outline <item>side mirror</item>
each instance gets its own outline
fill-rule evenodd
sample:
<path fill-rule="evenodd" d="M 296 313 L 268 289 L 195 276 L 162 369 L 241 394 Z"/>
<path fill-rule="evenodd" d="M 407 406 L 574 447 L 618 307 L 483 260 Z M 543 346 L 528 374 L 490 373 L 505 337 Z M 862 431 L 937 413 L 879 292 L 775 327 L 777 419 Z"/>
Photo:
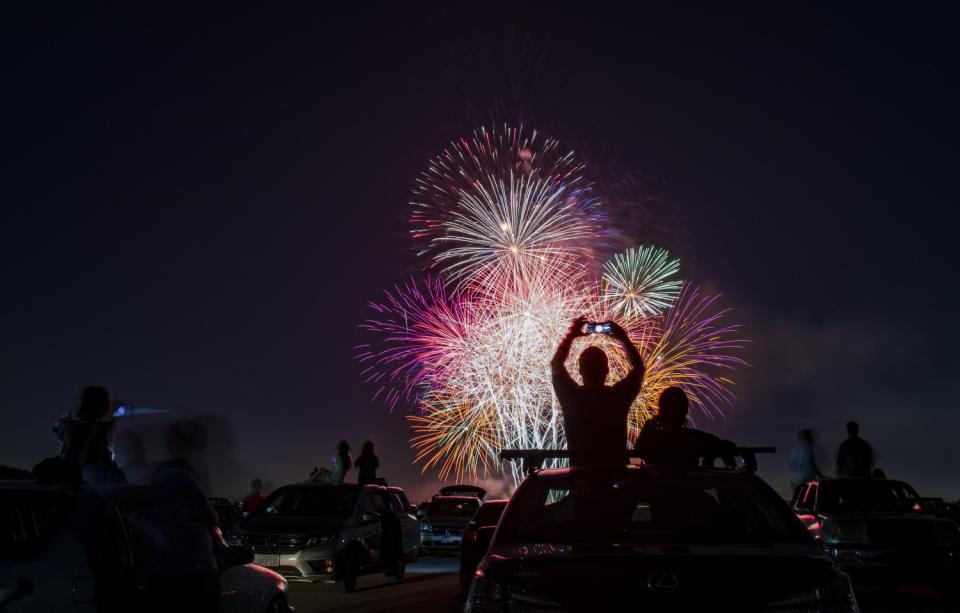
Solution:
<path fill-rule="evenodd" d="M 485 552 L 489 547 L 496 530 L 496 526 L 487 526 L 477 529 L 477 543 L 481 551 Z"/>
<path fill-rule="evenodd" d="M 362 525 L 365 524 L 375 523 L 380 521 L 380 514 L 376 512 L 369 512 L 361 514 L 360 522 Z"/>
<path fill-rule="evenodd" d="M 224 552 L 223 558 L 225 567 L 231 567 L 253 563 L 255 556 L 253 547 L 245 545 L 229 546 Z"/>

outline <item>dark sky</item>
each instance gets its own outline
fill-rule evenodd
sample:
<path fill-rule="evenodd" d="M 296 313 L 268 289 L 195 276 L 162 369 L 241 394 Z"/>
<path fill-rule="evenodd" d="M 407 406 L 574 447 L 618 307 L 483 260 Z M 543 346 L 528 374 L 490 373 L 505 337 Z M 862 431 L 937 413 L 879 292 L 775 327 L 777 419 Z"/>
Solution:
<path fill-rule="evenodd" d="M 0 463 L 28 466 L 56 449 L 48 427 L 88 382 L 106 383 L 118 397 L 183 414 L 218 414 L 227 421 L 231 448 L 217 450 L 239 463 L 225 494 L 256 473 L 275 483 L 301 478 L 313 465 L 326 464 L 337 438 L 378 440 L 387 476 L 425 494 L 432 483 L 417 484 L 403 416 L 373 402 L 353 356 L 366 303 L 416 267 L 406 230 L 410 186 L 429 157 L 491 116 L 524 121 L 587 151 L 598 167 L 640 171 L 671 206 L 688 238 L 676 243 L 687 277 L 721 291 L 754 342 L 745 357 L 754 365 L 738 375 L 738 403 L 715 429 L 744 443 L 778 445 L 763 474 L 783 488 L 786 456 L 797 428 L 815 427 L 830 456 L 849 417 L 858 418 L 889 474 L 912 481 L 924 493 L 958 497 L 956 441 L 960 427 L 956 253 L 958 186 L 958 20 L 946 3 L 742 4 L 647 8 L 514 2 L 417 5 L 364 3 L 355 9 L 324 3 L 199 7 L 19 3 L 3 7 L 2 22 L 2 294 L 0 298 Z"/>

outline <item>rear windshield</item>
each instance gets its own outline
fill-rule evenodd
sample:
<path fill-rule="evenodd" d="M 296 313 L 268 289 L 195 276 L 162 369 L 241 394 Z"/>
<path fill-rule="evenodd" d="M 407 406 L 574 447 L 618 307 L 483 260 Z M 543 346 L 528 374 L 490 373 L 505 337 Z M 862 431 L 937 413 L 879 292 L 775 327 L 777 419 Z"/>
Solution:
<path fill-rule="evenodd" d="M 482 525 L 496 525 L 505 508 L 506 502 L 483 503 L 475 516 L 472 520 Z"/>
<path fill-rule="evenodd" d="M 435 500 L 430 502 L 426 514 L 439 516 L 472 517 L 476 512 L 479 506 L 479 500 L 467 499 L 469 500 Z"/>
<path fill-rule="evenodd" d="M 821 482 L 819 488 L 819 509 L 823 512 L 874 511 L 909 511 L 920 499 L 916 492 L 908 485 L 900 482 L 882 481 L 837 480 Z"/>
<path fill-rule="evenodd" d="M 12 491 L 0 491 L 0 559 L 28 559 L 39 555 L 62 524 L 63 516 L 72 499 L 66 494 L 58 492 Z"/>
<path fill-rule="evenodd" d="M 574 477 L 551 478 L 530 482 L 515 495 L 509 511 L 501 521 L 499 540 L 506 542 L 547 543 L 685 543 L 735 543 L 809 541 L 809 537 L 784 502 L 772 492 L 747 479 L 650 478 L 632 476 L 622 480 L 592 478 L 588 481 Z"/>
<path fill-rule="evenodd" d="M 345 518 L 352 514 L 357 491 L 353 489 L 338 487 L 304 487 L 283 489 L 272 494 L 261 506 L 262 512 L 269 514 L 328 517 Z"/>

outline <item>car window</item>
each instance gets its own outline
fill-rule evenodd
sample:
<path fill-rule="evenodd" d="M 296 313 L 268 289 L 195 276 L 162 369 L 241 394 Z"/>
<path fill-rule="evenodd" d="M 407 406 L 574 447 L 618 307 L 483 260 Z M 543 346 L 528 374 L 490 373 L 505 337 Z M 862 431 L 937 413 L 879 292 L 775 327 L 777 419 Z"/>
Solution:
<path fill-rule="evenodd" d="M 482 504 L 472 520 L 480 525 L 490 526 L 488 525 L 496 525 L 507 504 L 500 502 L 486 503 Z"/>
<path fill-rule="evenodd" d="M 356 497 L 356 491 L 348 488 L 334 487 L 303 487 L 301 488 L 286 488 L 272 494 L 261 507 L 264 513 L 282 515 L 297 515 L 344 518 L 351 515 Z"/>
<path fill-rule="evenodd" d="M 0 491 L 0 559 L 28 559 L 40 554 L 63 523 L 63 517 L 72 501 L 68 495 L 58 492 Z"/>
<path fill-rule="evenodd" d="M 427 511 L 427 515 L 442 516 L 463 517 L 465 518 L 472 517 L 476 512 L 479 506 L 479 500 L 470 499 L 458 500 L 450 500 L 438 499 L 430 502 Z"/>
<path fill-rule="evenodd" d="M 879 480 L 875 481 L 841 480 L 820 483 L 820 510 L 824 512 L 879 511 L 905 511 L 912 510 L 914 505 L 920 501 L 919 497 L 913 489 L 905 483 Z"/>
<path fill-rule="evenodd" d="M 398 497 L 400 501 L 402 510 L 405 512 L 411 505 L 408 499 L 405 494 L 402 490 L 390 490 L 392 494 Z"/>
<path fill-rule="evenodd" d="M 754 542 L 809 541 L 809 536 L 781 498 L 746 479 L 711 480 L 692 478 L 629 479 L 624 481 L 601 479 L 582 480 L 563 476 L 530 483 L 516 495 L 501 523 L 499 538 L 506 542 L 558 543 L 589 542 Z"/>

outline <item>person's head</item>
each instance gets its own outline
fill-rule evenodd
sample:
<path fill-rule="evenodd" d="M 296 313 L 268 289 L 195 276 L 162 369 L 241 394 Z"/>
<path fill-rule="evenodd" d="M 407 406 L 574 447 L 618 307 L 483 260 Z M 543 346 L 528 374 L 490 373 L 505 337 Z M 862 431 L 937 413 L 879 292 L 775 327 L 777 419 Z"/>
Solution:
<path fill-rule="evenodd" d="M 679 387 L 673 386 L 666 389 L 660 394 L 658 402 L 658 414 L 661 425 L 670 429 L 683 427 L 686 423 L 689 402 L 686 393 Z"/>
<path fill-rule="evenodd" d="M 105 419 L 110 413 L 112 406 L 112 400 L 109 392 L 104 386 L 88 386 L 83 390 L 77 412 L 77 417 L 82 420 L 87 421 L 95 421 Z"/>
<path fill-rule="evenodd" d="M 855 437 L 859 435 L 859 424 L 854 421 L 849 421 L 846 425 L 847 432 L 850 437 Z"/>
<path fill-rule="evenodd" d="M 251 491 L 258 492 L 262 491 L 263 486 L 262 485 L 262 481 L 258 478 L 254 478 L 250 483 Z"/>
<path fill-rule="evenodd" d="M 812 445 L 813 443 L 813 434 L 811 430 L 807 429 L 803 429 L 798 432 L 797 436 L 797 440 L 801 443 Z"/>
<path fill-rule="evenodd" d="M 363 446 L 362 453 L 370 455 L 374 454 L 374 443 L 371 441 L 366 441 Z"/>
<path fill-rule="evenodd" d="M 604 385 L 609 371 L 608 360 L 605 352 L 600 348 L 596 346 L 590 346 L 583 350 L 579 358 L 579 370 L 582 378 L 585 385 L 596 386 L 600 386 Z"/>
<path fill-rule="evenodd" d="M 347 441 L 342 440 L 337 443 L 336 449 L 336 453 L 344 457 L 348 455 L 350 451 L 350 447 Z"/>

